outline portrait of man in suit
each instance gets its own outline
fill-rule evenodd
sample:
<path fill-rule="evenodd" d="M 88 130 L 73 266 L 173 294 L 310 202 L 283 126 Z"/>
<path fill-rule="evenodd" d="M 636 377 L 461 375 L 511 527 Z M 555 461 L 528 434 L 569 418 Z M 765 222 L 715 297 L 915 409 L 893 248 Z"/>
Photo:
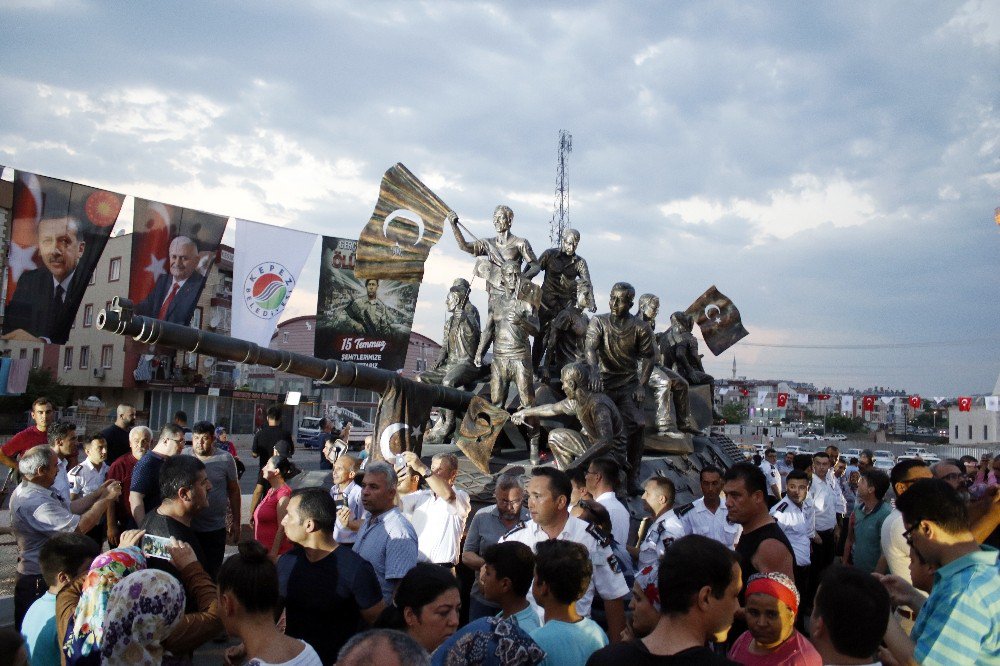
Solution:
<path fill-rule="evenodd" d="M 86 245 L 80 234 L 80 225 L 76 217 L 55 217 L 38 221 L 38 253 L 42 261 L 42 266 L 23 273 L 18 281 L 11 300 L 7 307 L 4 328 L 5 333 L 21 329 L 35 337 L 59 344 L 66 342 L 79 299 L 87 285 L 91 271 L 79 265 Z"/>
<path fill-rule="evenodd" d="M 136 308 L 137 314 L 152 317 L 187 326 L 191 318 L 199 296 L 204 285 L 205 277 L 196 270 L 199 262 L 199 254 L 196 244 L 187 236 L 177 236 L 171 241 L 168 252 L 169 272 L 159 277 L 150 293 Z"/>

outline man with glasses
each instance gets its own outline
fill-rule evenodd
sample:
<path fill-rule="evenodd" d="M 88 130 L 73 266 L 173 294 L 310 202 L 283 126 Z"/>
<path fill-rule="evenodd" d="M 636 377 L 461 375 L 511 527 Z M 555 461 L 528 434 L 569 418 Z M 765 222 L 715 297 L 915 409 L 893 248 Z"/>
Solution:
<path fill-rule="evenodd" d="M 453 571 L 459 560 L 461 539 L 471 507 L 471 501 L 468 493 L 454 485 L 458 472 L 458 460 L 454 454 L 443 453 L 433 456 L 431 467 L 427 467 L 414 452 L 408 450 L 405 454 L 407 466 L 425 479 L 429 488 L 409 493 L 400 497 L 400 507 L 418 534 L 418 550 L 424 559 Z"/>
<path fill-rule="evenodd" d="M 529 514 L 523 502 L 524 492 L 520 478 L 510 474 L 503 474 L 497 480 L 494 493 L 495 505 L 482 508 L 472 517 L 461 557 L 462 564 L 476 572 L 486 563 L 482 555 L 487 548 L 499 542 L 500 538 L 518 524 L 529 520 Z M 486 599 L 480 586 L 478 574 L 474 578 L 470 596 L 469 621 L 500 612 L 500 607 Z"/>
<path fill-rule="evenodd" d="M 896 501 L 905 525 L 904 538 L 919 556 L 937 570 L 933 589 L 926 600 L 909 584 L 897 576 L 883 576 L 882 581 L 895 605 L 905 605 L 917 610 L 918 615 L 909 638 L 896 620 L 890 620 L 884 642 L 900 664 L 1000 664 L 1000 625 L 996 618 L 996 609 L 1000 607 L 1000 563 L 996 549 L 980 546 L 974 538 L 966 504 L 951 485 L 940 479 L 920 479 Z"/>
<path fill-rule="evenodd" d="M 129 503 L 136 525 L 142 525 L 146 515 L 158 507 L 162 500 L 159 484 L 159 476 L 162 465 L 168 458 L 179 454 L 183 451 L 185 444 L 184 431 L 177 425 L 167 424 L 162 429 L 155 447 L 140 459 L 133 468 L 129 497 Z"/>

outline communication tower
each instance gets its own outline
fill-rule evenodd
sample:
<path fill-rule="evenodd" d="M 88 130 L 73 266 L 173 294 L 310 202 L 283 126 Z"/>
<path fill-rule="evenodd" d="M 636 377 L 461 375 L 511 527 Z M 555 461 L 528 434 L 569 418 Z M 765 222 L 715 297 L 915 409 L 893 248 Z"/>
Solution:
<path fill-rule="evenodd" d="M 553 247 L 558 247 L 564 230 L 568 227 L 568 186 L 566 172 L 567 155 L 572 151 L 572 135 L 566 130 L 560 130 L 559 134 L 557 164 L 557 174 L 554 209 L 550 225 L 550 240 Z"/>

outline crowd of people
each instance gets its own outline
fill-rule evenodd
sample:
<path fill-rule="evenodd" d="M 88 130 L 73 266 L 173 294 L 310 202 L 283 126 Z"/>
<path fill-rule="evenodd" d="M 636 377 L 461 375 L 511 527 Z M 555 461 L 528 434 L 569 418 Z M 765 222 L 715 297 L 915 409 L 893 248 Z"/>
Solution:
<path fill-rule="evenodd" d="M 473 513 L 470 496 L 456 485 L 459 459 L 445 452 L 426 461 L 413 453 L 365 465 L 331 434 L 323 453 L 331 468 L 331 487 L 292 487 L 294 443 L 275 406 L 251 447 L 259 468 L 249 510 L 253 539 L 241 539 L 240 463 L 224 430 L 202 420 L 188 429 L 183 413 L 155 433 L 136 423 L 132 406 L 119 405 L 113 425 L 83 442 L 83 462 L 73 425 L 55 421 L 53 406 L 42 397 L 31 407 L 34 424 L 1 447 L 0 459 L 23 477 L 10 499 L 11 524 L 18 546 L 14 635 L 0 634 L 0 662 L 42 664 L 189 664 L 195 649 L 213 640 L 233 640 L 225 658 L 230 664 L 546 664 L 554 666 L 585 664 L 991 664 L 1000 661 L 1000 571 L 995 547 L 1000 523 L 1000 458 L 927 464 L 919 460 L 901 460 L 888 475 L 872 467 L 870 456 L 844 462 L 836 448 L 779 459 L 768 449 L 760 466 L 744 461 L 726 469 L 700 466 L 700 498 L 680 506 L 672 480 L 655 475 L 642 485 L 642 520 L 629 509 L 625 476 L 614 459 L 599 457 L 567 471 L 537 465 L 525 476 L 503 473 L 495 479 L 493 503 Z"/>

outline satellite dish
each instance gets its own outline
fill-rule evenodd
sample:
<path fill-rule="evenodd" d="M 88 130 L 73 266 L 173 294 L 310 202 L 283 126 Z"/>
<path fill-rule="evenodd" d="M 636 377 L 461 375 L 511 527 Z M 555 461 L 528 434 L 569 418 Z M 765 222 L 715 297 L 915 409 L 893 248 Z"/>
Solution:
<path fill-rule="evenodd" d="M 207 357 L 204 361 L 204 365 L 207 367 L 212 367 L 215 363 L 215 359 L 211 357 Z"/>

